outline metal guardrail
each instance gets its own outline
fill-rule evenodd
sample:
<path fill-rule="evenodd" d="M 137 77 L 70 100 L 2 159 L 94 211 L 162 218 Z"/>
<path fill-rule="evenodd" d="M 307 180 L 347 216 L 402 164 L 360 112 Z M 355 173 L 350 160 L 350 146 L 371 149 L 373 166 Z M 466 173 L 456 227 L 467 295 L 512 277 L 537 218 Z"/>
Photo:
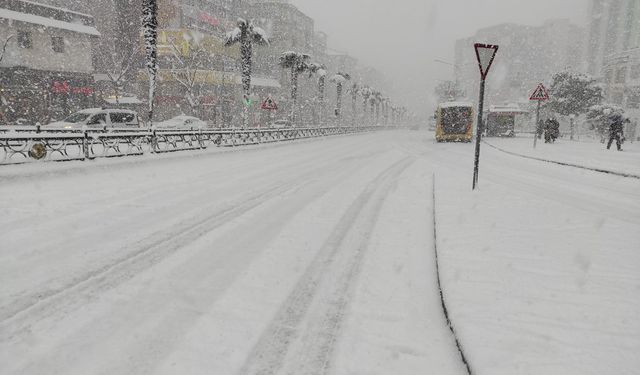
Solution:
<path fill-rule="evenodd" d="M 164 130 L 114 129 L 79 130 L 5 126 L 0 126 L 0 165 L 45 161 L 89 160 L 99 158 L 114 157 L 204 149 L 211 147 L 231 147 L 326 136 L 364 132 L 386 129 L 378 126 L 354 127 L 321 127 L 317 128 L 253 129 Z"/>

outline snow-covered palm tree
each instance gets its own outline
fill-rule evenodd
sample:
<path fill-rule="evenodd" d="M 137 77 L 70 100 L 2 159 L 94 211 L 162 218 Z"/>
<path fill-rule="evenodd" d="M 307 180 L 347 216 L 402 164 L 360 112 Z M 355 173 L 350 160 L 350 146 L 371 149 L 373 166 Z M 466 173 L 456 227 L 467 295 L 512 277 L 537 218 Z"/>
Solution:
<path fill-rule="evenodd" d="M 291 97 L 292 102 L 291 104 L 290 121 L 293 125 L 296 119 L 295 117 L 297 109 L 298 78 L 299 74 L 309 70 L 309 63 L 310 55 L 291 51 L 281 53 L 279 64 L 283 69 L 290 69 L 291 79 Z"/>
<path fill-rule="evenodd" d="M 325 108 L 325 104 L 324 102 L 325 96 L 326 78 L 327 72 L 326 68 L 324 64 L 316 63 L 309 63 L 308 68 L 310 77 L 314 74 L 318 76 L 318 92 L 319 114 L 320 112 L 319 121 L 321 125 L 324 117 Z"/>
<path fill-rule="evenodd" d="M 337 95 L 336 104 L 335 114 L 339 122 L 341 118 L 342 97 L 343 86 L 347 81 L 351 79 L 350 74 L 342 72 L 338 72 L 330 78 L 331 82 L 336 84 Z"/>
<path fill-rule="evenodd" d="M 253 47 L 254 43 L 260 45 L 268 45 L 269 41 L 264 30 L 256 26 L 251 22 L 241 18 L 238 18 L 237 25 L 232 31 L 228 32 L 224 42 L 225 46 L 229 46 L 240 43 L 241 64 L 243 91 L 245 103 L 243 114 L 243 126 L 248 127 L 248 107 L 246 104 L 249 98 L 251 85 L 251 78 Z"/>
<path fill-rule="evenodd" d="M 375 109 L 375 125 L 379 125 L 380 110 L 380 106 L 383 98 L 382 93 L 378 91 L 374 91 L 371 99 L 372 107 L 372 117 Z"/>
<path fill-rule="evenodd" d="M 158 68 L 157 55 L 157 28 L 158 24 L 157 19 L 157 4 L 156 0 L 143 0 L 142 5 L 142 23 L 146 54 L 146 60 L 145 64 L 148 72 L 149 78 L 148 112 L 149 126 L 152 126 L 153 113 L 156 85 L 156 81 Z"/>
<path fill-rule="evenodd" d="M 348 90 L 351 95 L 352 101 L 352 126 L 354 127 L 356 126 L 357 118 L 357 97 L 360 91 L 358 84 L 355 81 L 352 85 Z"/>
<path fill-rule="evenodd" d="M 373 94 L 373 90 L 371 87 L 367 86 L 362 86 L 359 91 L 360 95 L 362 96 L 363 102 L 363 123 L 366 124 L 367 120 L 367 115 L 369 100 L 372 94 Z"/>

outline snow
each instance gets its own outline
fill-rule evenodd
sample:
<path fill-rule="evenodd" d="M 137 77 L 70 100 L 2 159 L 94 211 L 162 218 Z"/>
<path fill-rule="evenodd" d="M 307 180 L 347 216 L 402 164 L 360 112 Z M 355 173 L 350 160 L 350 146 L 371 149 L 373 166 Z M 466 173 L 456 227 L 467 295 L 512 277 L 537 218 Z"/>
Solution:
<path fill-rule="evenodd" d="M 241 32 L 240 28 L 236 27 L 231 31 L 226 34 L 225 44 L 227 45 L 235 43 L 239 41 L 242 32 Z"/>
<path fill-rule="evenodd" d="M 474 104 L 473 104 L 469 102 L 444 102 L 446 103 L 440 103 L 439 106 L 441 108 L 462 107 L 474 107 Z"/>
<path fill-rule="evenodd" d="M 101 35 L 95 27 L 83 25 L 84 24 L 66 22 L 44 17 L 0 8 L 0 18 L 2 18 L 34 24 L 42 26 L 66 30 L 90 35 L 97 36 Z"/>
<path fill-rule="evenodd" d="M 21 0 L 21 2 L 36 5 L 39 7 L 44 7 L 55 10 L 61 11 L 78 15 L 85 17 L 88 17 L 93 18 L 93 16 L 88 14 L 82 13 L 65 8 L 52 6 L 47 4 L 44 4 L 40 2 L 35 2 L 27 0 Z"/>
<path fill-rule="evenodd" d="M 485 141 L 504 150 L 536 158 L 574 164 L 592 168 L 631 174 L 640 176 L 640 142 L 625 142 L 622 152 L 615 151 L 615 143 L 609 151 L 604 144 L 592 141 L 578 142 L 568 140 L 567 137 L 558 139 L 554 144 L 545 144 L 543 139 L 538 141 L 535 150 L 533 146 L 533 135 L 519 135 L 516 139 L 493 138 L 485 138 Z"/>
<path fill-rule="evenodd" d="M 640 308 L 637 296 L 640 289 L 640 254 L 637 247 L 640 242 L 640 184 L 637 180 L 621 178 L 533 161 L 521 160 L 485 147 L 480 168 L 480 190 L 470 195 L 467 184 L 458 185 L 462 177 L 470 176 L 469 163 L 460 163 L 456 169 L 449 163 L 437 170 L 437 188 L 442 276 L 451 314 L 472 366 L 479 373 L 504 374 L 524 373 L 531 374 L 635 374 L 638 366 L 637 351 L 640 346 L 640 324 L 637 318 Z M 443 148 L 447 153 L 471 158 L 471 151 L 450 145 Z"/>
<path fill-rule="evenodd" d="M 435 178 L 441 277 L 451 317 L 475 374 L 634 374 L 638 366 L 640 266 L 640 181 L 524 159 L 482 146 L 479 189 L 471 193 L 473 146 L 466 144 L 436 144 L 430 132 L 388 131 L 271 145 L 80 162 L 35 164 L 0 168 L 0 289 L 0 357 L 4 374 L 87 373 L 223 374 L 242 373 L 413 374 L 417 373 L 460 374 L 465 371 L 443 316 L 436 281 L 433 246 L 431 186 Z M 624 151 L 619 168 L 628 170 L 639 164 L 638 153 Z M 600 151 L 565 144 L 566 155 L 576 152 L 585 158 Z M 519 138 L 500 140 L 501 146 L 522 149 Z"/>
<path fill-rule="evenodd" d="M 263 41 L 268 45 L 269 43 L 269 41 L 265 30 L 259 27 L 255 26 L 253 26 L 253 30 L 254 34 L 258 35 L 259 39 Z"/>

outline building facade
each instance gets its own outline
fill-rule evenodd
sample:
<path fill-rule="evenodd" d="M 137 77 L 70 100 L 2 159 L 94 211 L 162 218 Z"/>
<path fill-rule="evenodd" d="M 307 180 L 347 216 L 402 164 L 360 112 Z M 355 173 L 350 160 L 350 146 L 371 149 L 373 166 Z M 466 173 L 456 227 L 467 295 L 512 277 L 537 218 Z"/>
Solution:
<path fill-rule="evenodd" d="M 589 72 L 597 78 L 604 85 L 606 100 L 610 103 L 623 107 L 626 113 L 636 123 L 640 122 L 640 0 L 591 0 L 589 12 L 589 34 L 587 46 L 589 60 Z"/>
<path fill-rule="evenodd" d="M 583 47 L 585 31 L 581 27 L 574 25 L 565 19 L 553 19 L 544 22 L 542 26 L 532 26 L 513 24 L 502 24 L 478 30 L 474 36 L 456 41 L 455 50 L 455 79 L 470 99 L 478 93 L 480 75 L 473 45 L 477 42 L 496 44 L 500 46 L 487 80 L 487 98 L 492 104 L 526 103 L 532 90 L 540 83 L 550 84 L 553 74 L 568 69 L 576 71 L 584 71 Z"/>
<path fill-rule="evenodd" d="M 6 46 L 0 62 L 0 102 L 2 121 L 8 123 L 25 121 L 32 124 L 36 122 L 46 123 L 52 119 L 58 119 L 77 109 L 88 107 L 95 104 L 95 93 L 93 81 L 92 43 L 100 34 L 94 24 L 93 16 L 67 9 L 19 0 L 4 0 L 0 6 L 0 43 Z"/>

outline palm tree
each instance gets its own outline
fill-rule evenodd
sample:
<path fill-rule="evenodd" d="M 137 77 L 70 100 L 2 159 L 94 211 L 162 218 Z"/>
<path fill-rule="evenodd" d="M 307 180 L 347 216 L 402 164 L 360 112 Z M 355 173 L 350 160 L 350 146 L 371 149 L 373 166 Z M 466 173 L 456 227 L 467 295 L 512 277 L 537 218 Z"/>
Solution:
<path fill-rule="evenodd" d="M 149 78 L 148 118 L 150 127 L 152 127 L 152 123 L 156 84 L 157 73 L 158 69 L 157 54 L 157 28 L 158 24 L 157 19 L 157 4 L 156 0 L 143 0 L 142 7 L 142 20 L 143 34 L 145 43 L 146 55 L 146 59 L 145 64 L 148 72 Z"/>
<path fill-rule="evenodd" d="M 380 106 L 382 102 L 382 97 L 383 99 L 382 93 L 378 91 L 373 92 L 372 101 L 372 116 L 375 107 L 375 125 L 380 125 L 379 121 L 380 113 Z"/>
<path fill-rule="evenodd" d="M 253 44 L 264 45 L 268 45 L 269 41 L 264 30 L 241 18 L 237 20 L 237 27 L 227 33 L 224 43 L 225 46 L 231 46 L 237 43 L 241 44 L 240 45 L 242 78 L 244 103 L 243 120 L 243 127 L 247 128 L 249 119 L 248 112 L 248 104 L 250 92 L 253 48 Z"/>
<path fill-rule="evenodd" d="M 324 64 L 316 63 L 310 63 L 308 66 L 309 74 L 310 78 L 315 73 L 318 77 L 318 100 L 320 109 L 319 112 L 319 123 L 322 124 L 324 116 L 325 108 L 324 100 L 325 95 L 326 79 L 327 72 Z"/>
<path fill-rule="evenodd" d="M 340 124 L 341 124 L 341 116 L 342 98 L 343 86 L 347 81 L 351 79 L 350 74 L 342 72 L 338 72 L 329 79 L 336 84 L 337 94 L 337 100 L 336 105 L 335 114 Z"/>
<path fill-rule="evenodd" d="M 295 117 L 297 109 L 298 76 L 301 73 L 309 70 L 309 63 L 310 55 L 291 51 L 281 53 L 279 65 L 285 69 L 290 69 L 291 75 L 291 95 L 292 103 L 290 115 L 290 121 L 292 125 L 294 124 L 296 119 Z"/>
<path fill-rule="evenodd" d="M 356 104 L 357 100 L 357 96 L 360 90 L 358 84 L 354 82 L 351 87 L 348 91 L 350 92 L 352 100 L 352 127 L 356 127 L 357 115 L 357 108 Z"/>
<path fill-rule="evenodd" d="M 368 107 L 369 99 L 373 93 L 373 90 L 368 86 L 364 86 L 360 88 L 359 92 L 363 99 L 363 124 L 366 124 L 367 120 L 367 111 Z"/>

